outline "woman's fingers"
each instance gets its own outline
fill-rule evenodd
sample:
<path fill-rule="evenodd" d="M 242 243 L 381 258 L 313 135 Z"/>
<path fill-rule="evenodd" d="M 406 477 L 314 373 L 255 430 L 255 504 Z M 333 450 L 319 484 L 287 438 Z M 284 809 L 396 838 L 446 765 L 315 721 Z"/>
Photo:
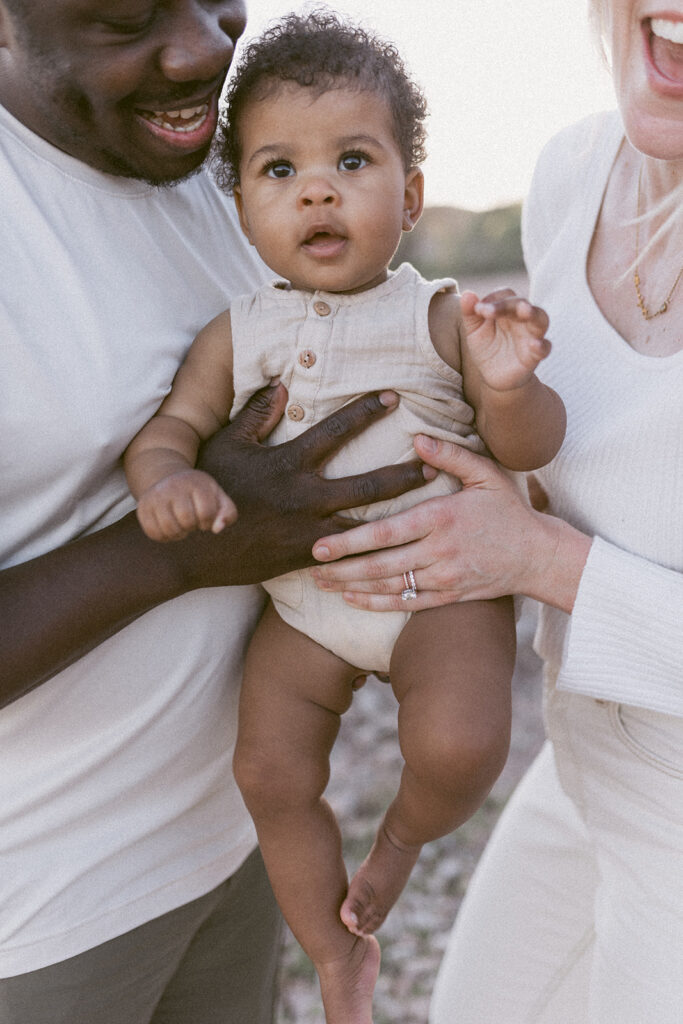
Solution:
<path fill-rule="evenodd" d="M 490 458 L 473 452 L 453 442 L 438 440 L 419 433 L 414 440 L 414 447 L 420 457 L 430 465 L 460 479 L 464 488 L 475 487 L 497 487 L 499 482 L 507 480 Z"/>
<path fill-rule="evenodd" d="M 363 566 L 374 576 L 380 576 L 391 570 L 385 558 L 390 555 L 390 548 L 414 541 L 428 532 L 428 527 L 422 522 L 425 518 L 425 508 L 442 499 L 429 499 L 423 503 L 384 519 L 362 524 L 346 532 L 321 538 L 313 547 L 313 556 L 320 562 L 329 562 L 350 556 L 373 552 L 373 555 L 362 560 Z M 362 559 L 355 559 L 354 563 L 357 571 Z M 403 571 L 397 563 L 394 572 Z M 335 571 L 342 566 L 334 565 Z"/>
<path fill-rule="evenodd" d="M 399 594 L 380 594 L 369 592 L 344 592 L 343 596 L 346 602 L 356 608 L 381 612 L 392 611 L 413 612 L 452 603 L 458 600 L 458 596 L 455 592 L 447 591 L 418 591 L 417 597 L 409 602 L 404 601 Z"/>

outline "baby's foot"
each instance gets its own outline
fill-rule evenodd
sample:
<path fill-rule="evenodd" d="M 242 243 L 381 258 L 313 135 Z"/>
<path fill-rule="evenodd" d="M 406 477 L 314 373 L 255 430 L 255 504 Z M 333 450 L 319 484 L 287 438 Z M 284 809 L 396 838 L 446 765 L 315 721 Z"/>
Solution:
<path fill-rule="evenodd" d="M 421 845 L 408 846 L 390 835 L 383 824 L 380 828 L 370 853 L 351 880 L 347 896 L 342 905 L 340 915 L 343 922 L 352 933 L 360 936 L 372 934 L 382 923 L 403 889 L 421 850 Z"/>
<path fill-rule="evenodd" d="M 324 964 L 316 964 L 320 982 L 323 1004 L 325 1012 L 326 1024 L 372 1024 L 372 1006 L 374 990 L 379 972 L 380 960 L 380 947 L 374 936 L 362 936 L 355 941 L 348 956 L 343 957 Z"/>

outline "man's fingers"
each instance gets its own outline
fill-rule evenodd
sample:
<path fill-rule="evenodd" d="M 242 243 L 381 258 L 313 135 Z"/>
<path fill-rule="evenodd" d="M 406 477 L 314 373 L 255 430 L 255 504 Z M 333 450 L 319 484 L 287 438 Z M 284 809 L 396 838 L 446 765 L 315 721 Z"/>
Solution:
<path fill-rule="evenodd" d="M 287 402 L 287 391 L 283 384 L 279 383 L 275 385 L 269 385 L 255 392 L 232 421 L 225 429 L 225 433 L 237 439 L 256 442 L 264 440 L 271 432 L 282 416 Z"/>
<path fill-rule="evenodd" d="M 367 473 L 337 479 L 331 478 L 326 479 L 323 492 L 326 513 L 348 508 L 366 505 L 396 497 L 410 490 L 422 486 L 435 475 L 431 467 L 426 467 L 418 460 L 380 468 Z"/>
<path fill-rule="evenodd" d="M 366 394 L 342 407 L 312 427 L 293 441 L 287 443 L 293 448 L 298 449 L 304 463 L 311 468 L 320 467 L 350 439 L 368 426 L 375 420 L 391 411 L 398 403 L 398 398 L 394 392 L 384 391 Z"/>

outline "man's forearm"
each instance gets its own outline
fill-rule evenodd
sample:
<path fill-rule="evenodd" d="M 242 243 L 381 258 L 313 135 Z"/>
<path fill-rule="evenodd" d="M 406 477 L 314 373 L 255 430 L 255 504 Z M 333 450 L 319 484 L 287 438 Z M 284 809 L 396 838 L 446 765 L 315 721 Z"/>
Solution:
<path fill-rule="evenodd" d="M 133 513 L 114 525 L 30 561 L 5 570 L 0 575 L 0 707 L 6 705 L 53 676 L 151 608 L 181 593 L 184 589 L 182 576 L 168 546 L 148 541 L 138 525 Z"/>

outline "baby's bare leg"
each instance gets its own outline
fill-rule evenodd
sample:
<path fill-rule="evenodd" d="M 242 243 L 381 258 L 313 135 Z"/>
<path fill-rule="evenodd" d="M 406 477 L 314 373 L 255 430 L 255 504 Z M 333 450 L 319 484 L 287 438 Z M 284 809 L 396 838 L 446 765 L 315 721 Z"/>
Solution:
<path fill-rule="evenodd" d="M 348 887 L 337 822 L 323 794 L 329 778 L 329 755 L 337 735 L 341 716 L 351 703 L 356 670 L 307 637 L 285 624 L 269 605 L 255 633 L 248 652 L 241 697 L 238 738 L 234 762 L 236 778 L 255 823 L 267 870 L 277 899 L 290 928 L 318 970 L 327 1024 L 372 1024 L 372 997 L 379 969 L 380 951 L 375 938 L 353 936 L 344 926 L 338 913 Z"/>
<path fill-rule="evenodd" d="M 405 763 L 397 795 L 387 811 L 370 854 L 354 876 L 341 911 L 342 920 L 356 935 L 367 935 L 377 930 L 401 892 L 424 843 L 451 832 L 474 813 L 484 800 L 506 761 L 510 731 L 510 683 L 515 659 L 515 629 L 511 598 L 494 601 L 469 602 L 418 612 L 408 622 L 395 645 L 390 668 L 391 683 L 399 703 L 399 738 Z"/>

